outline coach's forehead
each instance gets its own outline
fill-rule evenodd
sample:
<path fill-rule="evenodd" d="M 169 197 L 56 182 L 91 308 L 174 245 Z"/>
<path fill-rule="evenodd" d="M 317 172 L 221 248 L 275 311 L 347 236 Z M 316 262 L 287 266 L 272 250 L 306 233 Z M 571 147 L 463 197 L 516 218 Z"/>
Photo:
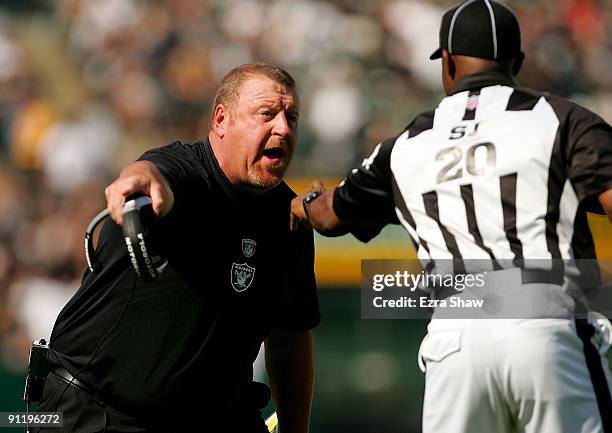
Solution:
<path fill-rule="evenodd" d="M 273 79 L 261 74 L 250 74 L 241 84 L 238 90 L 238 98 L 239 102 L 244 102 L 258 104 L 272 104 L 276 105 L 281 104 L 286 108 L 291 107 L 297 110 L 299 109 L 299 100 L 297 92 L 289 87 Z"/>

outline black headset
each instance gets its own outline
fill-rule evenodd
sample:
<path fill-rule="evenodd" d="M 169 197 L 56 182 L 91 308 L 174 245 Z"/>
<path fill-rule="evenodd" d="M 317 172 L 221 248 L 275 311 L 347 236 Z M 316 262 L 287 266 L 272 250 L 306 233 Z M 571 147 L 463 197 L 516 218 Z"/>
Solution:
<path fill-rule="evenodd" d="M 150 226 L 155 218 L 150 197 L 142 196 L 126 202 L 123 208 L 123 234 L 128 254 L 133 268 L 138 278 L 144 281 L 152 281 L 158 278 L 165 266 L 166 260 L 159 256 L 155 255 L 151 252 L 150 243 L 147 239 Z M 106 208 L 93 218 L 86 229 L 85 240 L 85 253 L 89 269 L 93 273 L 99 273 L 103 268 L 101 263 L 95 257 L 95 252 L 93 244 L 93 233 L 98 225 L 110 215 Z"/>

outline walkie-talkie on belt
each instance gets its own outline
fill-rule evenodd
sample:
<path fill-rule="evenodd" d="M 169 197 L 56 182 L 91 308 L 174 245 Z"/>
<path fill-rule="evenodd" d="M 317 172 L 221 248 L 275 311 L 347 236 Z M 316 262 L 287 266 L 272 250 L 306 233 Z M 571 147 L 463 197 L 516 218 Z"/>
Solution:
<path fill-rule="evenodd" d="M 44 386 L 49 370 L 47 355 L 49 348 L 48 344 L 45 339 L 34 340 L 30 349 L 28 365 L 28 370 L 25 383 L 23 399 L 26 405 L 26 417 L 25 432 L 30 433 L 29 416 L 29 411 L 32 402 L 40 402 L 42 395 Z"/>
<path fill-rule="evenodd" d="M 47 355 L 49 348 L 48 344 L 45 339 L 34 340 L 30 349 L 28 367 L 28 371 L 25 384 L 23 399 L 28 406 L 32 402 L 39 402 L 42 396 L 42 393 L 45 381 L 49 371 L 47 359 Z"/>

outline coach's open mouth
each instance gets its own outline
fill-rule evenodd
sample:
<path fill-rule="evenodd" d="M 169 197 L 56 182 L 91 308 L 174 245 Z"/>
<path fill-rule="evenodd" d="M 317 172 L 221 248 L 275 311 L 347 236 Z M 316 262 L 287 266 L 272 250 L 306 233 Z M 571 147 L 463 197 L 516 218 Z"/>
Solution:
<path fill-rule="evenodd" d="M 281 147 L 276 147 L 274 148 L 270 148 L 263 151 L 264 156 L 265 156 L 271 159 L 283 158 L 286 154 L 285 148 Z"/>
<path fill-rule="evenodd" d="M 263 155 L 269 162 L 273 166 L 280 166 L 285 162 L 286 158 L 286 151 L 284 147 L 274 147 L 263 150 Z"/>

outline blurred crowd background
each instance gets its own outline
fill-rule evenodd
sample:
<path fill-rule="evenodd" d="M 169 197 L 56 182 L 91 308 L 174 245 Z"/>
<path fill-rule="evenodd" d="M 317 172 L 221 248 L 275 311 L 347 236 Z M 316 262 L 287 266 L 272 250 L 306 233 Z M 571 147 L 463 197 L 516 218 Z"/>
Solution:
<path fill-rule="evenodd" d="M 441 97 L 439 62 L 428 61 L 429 54 L 437 47 L 439 18 L 453 2 L 446 0 L 146 0 L 0 0 L 0 370 L 17 376 L 23 372 L 31 339 L 48 335 L 56 315 L 77 288 L 85 266 L 82 237 L 88 221 L 104 206 L 103 189 L 122 167 L 146 150 L 179 139 L 186 141 L 206 135 L 210 113 L 210 103 L 219 80 L 234 66 L 255 60 L 283 66 L 296 78 L 301 96 L 300 142 L 290 175 L 295 178 L 341 177 L 379 142 L 403 128 L 415 114 L 433 106 Z M 610 122 L 612 115 L 612 2 L 608 0 L 507 1 L 519 13 L 527 61 L 518 82 L 577 100 Z M 403 409 L 401 423 L 390 424 L 385 431 L 392 432 L 395 424 L 417 431 L 421 379 L 402 378 L 398 372 L 401 358 L 414 356 L 420 335 L 400 337 L 408 351 L 395 357 L 384 351 L 368 352 L 352 360 L 347 371 L 355 374 L 343 385 L 333 373 L 319 381 L 321 394 L 329 395 L 345 386 L 359 387 L 347 399 L 389 390 L 402 381 L 411 383 L 416 393 Z M 321 331 L 323 365 L 343 369 L 351 340 L 339 335 L 341 329 L 353 336 L 357 344 L 370 338 L 393 345 L 396 328 L 410 334 L 405 324 L 350 324 L 340 322 L 358 319 L 358 300 L 322 290 L 323 310 L 338 308 L 333 318 L 339 322 Z M 319 432 L 345 430 L 355 400 L 348 411 L 314 423 Z M 358 412 L 361 419 L 350 426 L 354 432 L 375 430 L 359 430 L 366 412 Z M 0 391 L 0 410 L 12 400 Z M 406 368 L 416 373 L 416 364 L 411 357 Z M 343 427 L 333 425 L 332 419 L 343 420 Z M 380 426 L 380 419 L 374 417 L 371 424 Z M 336 336 L 345 346 L 336 347 Z"/>

